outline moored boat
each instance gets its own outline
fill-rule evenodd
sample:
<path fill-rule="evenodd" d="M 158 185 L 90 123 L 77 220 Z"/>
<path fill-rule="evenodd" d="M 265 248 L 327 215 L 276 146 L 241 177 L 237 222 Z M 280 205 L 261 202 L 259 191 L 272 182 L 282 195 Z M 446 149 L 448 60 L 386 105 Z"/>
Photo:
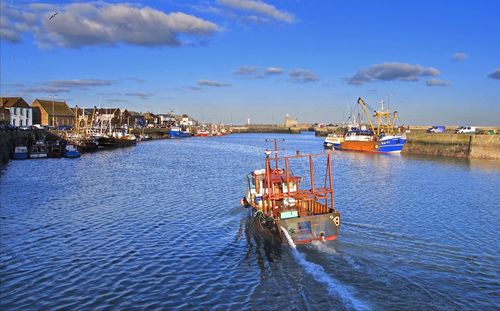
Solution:
<path fill-rule="evenodd" d="M 375 127 L 368 112 L 366 103 L 360 98 L 358 98 L 358 103 L 363 109 L 369 123 L 369 128 L 363 127 L 354 127 L 349 129 L 341 140 L 336 144 L 332 144 L 336 150 L 342 150 L 359 151 L 377 153 L 400 153 L 402 150 L 406 141 L 406 136 L 402 133 L 396 132 L 395 121 L 397 114 L 396 110 L 392 115 L 388 110 L 384 109 L 383 104 L 381 110 L 373 110 L 374 112 L 373 116 L 376 117 L 377 123 Z"/>
<path fill-rule="evenodd" d="M 28 147 L 23 145 L 17 145 L 19 146 L 15 146 L 14 150 L 13 159 L 19 160 L 24 159 L 28 159 L 29 157 Z"/>
<path fill-rule="evenodd" d="M 38 141 L 33 145 L 32 145 L 30 153 L 30 158 L 47 158 L 48 154 L 48 150 L 47 146 L 44 141 Z"/>
<path fill-rule="evenodd" d="M 65 146 L 64 155 L 66 158 L 75 158 L 80 157 L 80 153 L 75 145 L 69 144 L 68 144 Z"/>
<path fill-rule="evenodd" d="M 337 149 L 340 147 L 340 143 L 344 140 L 344 137 L 341 135 L 337 135 L 339 134 L 331 133 L 333 134 L 328 134 L 324 141 L 324 148 L 329 149 L 333 149 L 331 148 Z"/>
<path fill-rule="evenodd" d="M 169 131 L 170 138 L 174 139 L 179 138 L 184 138 L 191 137 L 192 135 L 190 130 L 188 126 L 172 126 Z"/>
<path fill-rule="evenodd" d="M 74 142 L 80 152 L 94 152 L 98 150 L 98 144 L 95 138 L 83 138 Z"/>
<path fill-rule="evenodd" d="M 331 157 L 330 153 L 314 155 L 309 154 L 303 155 L 286 156 L 279 160 L 276 142 L 274 152 L 266 150 L 265 168 L 255 170 L 247 175 L 247 191 L 241 203 L 250 209 L 255 232 L 259 232 L 264 236 L 286 243 L 282 230 L 286 230 L 295 244 L 302 244 L 311 242 L 315 240 L 335 240 L 339 234 L 340 220 L 340 213 L 334 208 L 334 196 Z M 307 161 L 309 165 L 309 185 L 301 184 L 305 177 L 292 174 L 291 163 Z M 315 184 L 314 163 L 318 157 L 323 157 L 325 161 L 325 173 L 322 179 L 325 183 L 319 186 Z M 285 165 L 283 169 L 279 167 L 280 163 Z M 271 162 L 274 162 L 274 168 L 271 167 Z"/>
<path fill-rule="evenodd" d="M 62 141 L 56 140 L 58 141 L 49 141 L 47 145 L 48 152 L 47 153 L 47 157 L 50 158 L 61 158 L 63 155 L 63 146 L 61 142 Z"/>

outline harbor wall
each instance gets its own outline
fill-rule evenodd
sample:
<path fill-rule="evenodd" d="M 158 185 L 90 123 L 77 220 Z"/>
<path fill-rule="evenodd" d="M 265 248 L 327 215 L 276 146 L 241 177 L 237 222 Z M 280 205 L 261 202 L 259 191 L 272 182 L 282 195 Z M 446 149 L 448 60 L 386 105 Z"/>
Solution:
<path fill-rule="evenodd" d="M 0 132 L 0 168 L 4 166 L 10 159 L 13 153 L 16 142 L 27 144 L 30 139 L 31 139 L 32 135 L 31 131 L 10 131 L 6 132 Z"/>
<path fill-rule="evenodd" d="M 232 133 L 277 133 L 296 134 L 300 134 L 303 129 L 298 126 L 290 127 L 286 127 L 282 125 L 267 125 L 261 124 L 263 125 L 258 125 L 236 126 L 230 126 Z"/>
<path fill-rule="evenodd" d="M 481 159 L 500 160 L 500 135 L 476 135 L 454 134 L 439 134 L 416 132 L 407 133 L 407 141 L 402 153 L 411 154 L 429 155 L 447 157 L 454 157 L 476 159 Z"/>

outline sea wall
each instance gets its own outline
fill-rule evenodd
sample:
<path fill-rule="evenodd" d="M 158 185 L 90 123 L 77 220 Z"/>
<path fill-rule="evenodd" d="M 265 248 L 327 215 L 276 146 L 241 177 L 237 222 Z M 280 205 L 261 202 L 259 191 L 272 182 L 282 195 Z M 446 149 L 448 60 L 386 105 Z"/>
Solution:
<path fill-rule="evenodd" d="M 415 132 L 407 133 L 407 141 L 402 153 L 413 154 L 429 155 L 447 157 L 455 157 L 475 159 L 487 159 L 500 160 L 500 135 L 476 135 L 454 134 L 439 134 Z"/>
<path fill-rule="evenodd" d="M 0 131 L 0 168 L 7 164 L 13 153 L 16 142 L 19 143 L 28 144 L 30 139 L 31 139 L 32 135 L 31 131 Z"/>
<path fill-rule="evenodd" d="M 302 130 L 301 127 L 287 127 L 280 125 L 251 125 L 247 126 L 230 126 L 232 133 L 283 133 L 300 134 Z"/>

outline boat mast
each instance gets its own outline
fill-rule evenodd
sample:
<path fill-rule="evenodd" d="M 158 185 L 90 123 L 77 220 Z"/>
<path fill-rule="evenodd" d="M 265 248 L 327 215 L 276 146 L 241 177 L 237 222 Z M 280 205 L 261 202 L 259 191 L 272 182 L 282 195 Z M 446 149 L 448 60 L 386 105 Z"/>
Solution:
<path fill-rule="evenodd" d="M 368 113 L 365 102 L 363 101 L 361 97 L 359 97 L 357 102 L 358 102 L 359 106 L 360 104 L 367 118 L 371 128 L 372 132 L 376 133 L 375 132 L 374 126 L 371 120 L 370 114 Z"/>

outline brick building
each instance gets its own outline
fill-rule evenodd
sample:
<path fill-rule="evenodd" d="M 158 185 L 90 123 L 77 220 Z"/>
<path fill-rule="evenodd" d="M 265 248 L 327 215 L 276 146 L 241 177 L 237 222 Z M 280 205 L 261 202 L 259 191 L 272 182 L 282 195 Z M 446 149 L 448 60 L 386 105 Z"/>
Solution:
<path fill-rule="evenodd" d="M 55 127 L 65 125 L 75 126 L 75 112 L 69 108 L 66 102 L 62 102 L 47 100 L 35 99 L 31 106 L 33 109 L 33 124 L 49 125 Z"/>

